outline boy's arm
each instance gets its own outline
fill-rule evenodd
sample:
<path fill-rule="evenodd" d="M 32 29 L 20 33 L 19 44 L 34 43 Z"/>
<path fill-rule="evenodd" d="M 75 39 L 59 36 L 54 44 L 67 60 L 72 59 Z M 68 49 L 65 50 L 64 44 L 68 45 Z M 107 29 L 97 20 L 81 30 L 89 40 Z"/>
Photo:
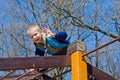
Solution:
<path fill-rule="evenodd" d="M 42 31 L 47 34 L 47 37 L 52 37 L 59 41 L 65 41 L 67 37 L 67 33 L 63 31 L 59 31 L 55 34 L 48 28 L 43 28 Z"/>
<path fill-rule="evenodd" d="M 55 38 L 58 42 L 65 43 L 69 43 L 69 41 L 67 39 L 67 33 L 63 31 L 60 31 L 56 33 Z"/>
<path fill-rule="evenodd" d="M 47 38 L 46 42 L 47 46 L 50 46 L 55 49 L 61 49 L 66 47 L 70 44 L 68 43 L 63 42 L 65 43 L 61 42 L 60 42 L 52 38 Z"/>
<path fill-rule="evenodd" d="M 43 51 L 38 48 L 36 48 L 35 52 L 35 56 L 44 56 L 44 51 Z"/>

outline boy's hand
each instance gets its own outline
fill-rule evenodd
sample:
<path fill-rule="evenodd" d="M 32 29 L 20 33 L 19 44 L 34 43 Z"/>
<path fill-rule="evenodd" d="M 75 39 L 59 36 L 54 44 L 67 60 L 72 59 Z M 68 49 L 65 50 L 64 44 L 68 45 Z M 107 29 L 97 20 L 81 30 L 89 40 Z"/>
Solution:
<path fill-rule="evenodd" d="M 47 34 L 47 37 L 55 37 L 55 34 L 48 28 L 43 28 L 42 31 Z"/>
<path fill-rule="evenodd" d="M 36 69 L 29 69 L 30 72 L 36 71 Z"/>

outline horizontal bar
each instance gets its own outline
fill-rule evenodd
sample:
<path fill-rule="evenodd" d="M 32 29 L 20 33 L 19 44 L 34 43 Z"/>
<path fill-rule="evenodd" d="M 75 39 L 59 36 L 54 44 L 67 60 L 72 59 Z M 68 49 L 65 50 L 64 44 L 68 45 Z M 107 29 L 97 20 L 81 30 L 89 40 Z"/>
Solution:
<path fill-rule="evenodd" d="M 17 70 L 22 69 L 37 68 L 44 68 L 57 67 L 61 67 L 70 66 L 71 62 L 70 61 L 70 56 L 45 56 L 43 57 L 26 57 L 12 58 L 0 58 L 0 68 L 1 72 L 3 70 Z"/>
<path fill-rule="evenodd" d="M 113 78 L 113 77 L 99 69 L 93 66 L 88 63 L 87 64 L 87 68 L 88 66 L 87 71 L 88 69 L 88 74 L 89 74 L 98 79 L 103 80 L 117 80 Z M 19 76 L 15 75 L 11 76 L 7 76 L 4 80 L 15 80 L 18 76 L 19 78 L 20 74 Z M 31 75 L 33 74 L 24 76 L 25 77 L 21 79 L 23 80 L 26 80 L 33 79 L 33 77 L 35 74 Z M 3 77 L 2 75 L 0 78 Z M 36 74 L 36 75 L 37 75 L 38 74 Z"/>

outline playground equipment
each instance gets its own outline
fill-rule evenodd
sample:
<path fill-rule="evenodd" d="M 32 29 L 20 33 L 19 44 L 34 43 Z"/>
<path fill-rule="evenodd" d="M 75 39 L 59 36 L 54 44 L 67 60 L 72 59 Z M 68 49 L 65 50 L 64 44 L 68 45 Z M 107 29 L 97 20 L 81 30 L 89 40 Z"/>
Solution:
<path fill-rule="evenodd" d="M 11 70 L 9 73 L 4 76 L 2 76 L 1 75 L 0 80 L 32 80 L 43 75 L 44 73 L 44 77 L 41 79 L 39 80 L 55 80 L 55 78 L 62 75 L 67 73 L 71 71 L 72 80 L 93 80 L 88 77 L 88 75 L 89 75 L 96 78 L 96 79 L 101 80 L 117 80 L 113 78 L 113 77 L 97 68 L 89 64 L 86 60 L 86 56 L 91 53 L 108 45 L 119 40 L 120 40 L 120 37 L 117 38 L 95 49 L 88 52 L 86 52 L 86 48 L 84 43 L 79 41 L 76 41 L 68 46 L 67 51 L 67 55 L 51 56 L 35 57 L 24 57 L 8 58 L 0 58 L 0 71 Z M 63 73 L 56 76 L 52 77 L 45 75 L 45 73 L 50 71 L 54 69 L 54 68 L 61 67 L 67 67 L 70 66 L 71 68 L 71 69 L 64 72 Z M 26 69 L 30 69 L 31 68 L 45 68 L 46 70 L 39 72 L 33 73 L 35 74 L 29 74 L 32 72 L 28 72 L 24 74 L 20 75 L 10 75 L 16 70 Z"/>

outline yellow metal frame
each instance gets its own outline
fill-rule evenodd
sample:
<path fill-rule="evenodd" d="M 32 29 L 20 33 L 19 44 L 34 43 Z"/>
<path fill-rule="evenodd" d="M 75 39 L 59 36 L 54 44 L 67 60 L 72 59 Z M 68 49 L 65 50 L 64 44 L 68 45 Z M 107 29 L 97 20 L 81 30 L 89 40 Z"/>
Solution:
<path fill-rule="evenodd" d="M 72 80 L 88 80 L 87 71 L 87 69 L 86 58 L 83 59 L 82 56 L 82 52 L 78 51 L 74 51 L 76 52 L 72 53 L 71 58 L 71 62 L 72 76 Z"/>

